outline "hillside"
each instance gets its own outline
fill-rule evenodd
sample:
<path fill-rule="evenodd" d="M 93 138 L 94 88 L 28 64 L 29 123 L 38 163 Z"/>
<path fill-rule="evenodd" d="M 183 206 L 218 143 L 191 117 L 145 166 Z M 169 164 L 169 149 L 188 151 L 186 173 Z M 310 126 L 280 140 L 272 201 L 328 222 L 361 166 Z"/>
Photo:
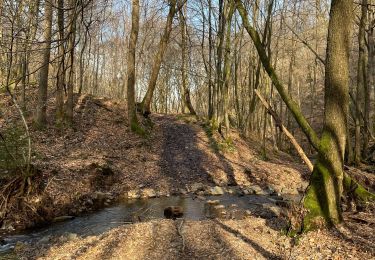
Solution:
<path fill-rule="evenodd" d="M 77 216 L 109 206 L 118 201 L 143 197 L 161 197 L 173 195 L 202 197 L 225 193 L 241 196 L 248 194 L 272 195 L 282 197 L 300 197 L 307 186 L 308 171 L 298 158 L 271 149 L 267 150 L 267 161 L 261 156 L 261 143 L 251 139 L 247 142 L 235 131 L 231 132 L 232 141 L 226 143 L 216 131 L 211 131 L 205 123 L 192 116 L 154 114 L 142 123 L 147 130 L 146 135 L 138 135 L 129 131 L 126 118 L 126 108 L 123 102 L 83 95 L 76 101 L 74 128 L 62 131 L 60 127 L 53 126 L 52 119 L 47 129 L 39 130 L 31 129 L 34 150 L 33 165 L 37 173 L 33 178 L 34 190 L 27 199 L 28 208 L 11 200 L 11 209 L 3 223 L 3 228 L 11 230 L 35 226 L 69 216 Z M 178 257 L 184 259 L 198 258 L 221 259 L 247 259 L 250 252 L 260 258 L 275 259 L 283 258 L 290 254 L 296 259 L 303 258 L 310 253 L 320 257 L 332 255 L 348 257 L 353 249 L 358 250 L 357 256 L 365 257 L 374 253 L 371 245 L 374 238 L 371 214 L 360 215 L 361 223 L 347 215 L 347 226 L 339 230 L 310 233 L 301 238 L 301 244 L 294 245 L 294 241 L 280 232 L 287 227 L 285 220 L 294 215 L 283 209 L 274 208 L 276 215 L 263 212 L 239 218 L 196 221 L 186 220 L 173 221 L 159 220 L 119 227 L 97 236 L 62 238 L 50 238 L 31 247 L 16 245 L 18 254 L 28 259 L 44 255 L 45 259 L 91 259 L 95 258 L 136 259 L 174 259 Z M 373 185 L 372 174 L 363 174 L 367 184 Z M 358 244 L 365 239 L 370 242 Z M 356 228 L 362 233 L 353 233 Z M 329 248 L 322 251 L 318 248 Z"/>
<path fill-rule="evenodd" d="M 158 195 L 187 193 L 193 184 L 198 183 L 209 186 L 236 187 L 240 191 L 255 185 L 266 191 L 274 191 L 281 194 L 298 194 L 298 191 L 303 191 L 307 184 L 304 178 L 309 175 L 304 166 L 299 163 L 297 159 L 280 152 L 269 151 L 269 161 L 262 160 L 260 154 L 261 144 L 254 141 L 246 142 L 236 132 L 232 132 L 233 145 L 225 143 L 219 135 L 212 136 L 211 131 L 195 118 L 186 116 L 160 115 L 156 114 L 151 116 L 152 126 L 147 126 L 149 133 L 145 136 L 140 136 L 131 132 L 127 124 L 125 107 L 123 103 L 106 99 L 100 99 L 89 96 L 83 96 L 78 100 L 75 109 L 75 128 L 63 130 L 53 124 L 52 119 L 47 129 L 39 130 L 32 128 L 31 132 L 34 150 L 33 165 L 37 170 L 34 186 L 38 187 L 36 192 L 30 197 L 28 203 L 37 211 L 31 211 L 26 208 L 22 211 L 12 211 L 2 225 L 18 228 L 30 227 L 42 220 L 48 221 L 60 215 L 74 215 L 100 207 L 107 199 L 113 201 L 126 196 L 129 191 L 141 191 L 150 188 Z"/>

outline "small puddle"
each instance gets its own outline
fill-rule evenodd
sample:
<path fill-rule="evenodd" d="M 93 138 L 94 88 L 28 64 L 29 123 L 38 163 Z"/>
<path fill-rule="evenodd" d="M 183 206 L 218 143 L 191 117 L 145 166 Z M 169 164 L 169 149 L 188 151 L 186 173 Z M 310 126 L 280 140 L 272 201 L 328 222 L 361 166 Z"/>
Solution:
<path fill-rule="evenodd" d="M 17 242 L 24 242 L 31 243 L 39 241 L 44 238 L 60 236 L 69 233 L 73 233 L 83 237 L 101 234 L 119 226 L 132 223 L 135 218 L 142 221 L 164 218 L 164 209 L 169 206 L 181 206 L 184 210 L 184 219 L 191 220 L 200 220 L 221 217 L 222 212 L 219 212 L 212 204 L 208 204 L 207 201 L 217 201 L 226 208 L 235 208 L 243 211 L 248 210 L 252 212 L 264 210 L 264 205 L 275 205 L 272 196 L 251 195 L 240 197 L 233 195 L 223 195 L 221 196 L 207 196 L 204 200 L 197 198 L 178 196 L 167 197 L 148 199 L 131 200 L 123 201 L 114 206 L 103 209 L 96 212 L 59 223 L 55 223 L 45 227 L 38 229 L 29 230 L 23 233 L 7 236 L 0 240 L 0 257 L 11 252 Z"/>

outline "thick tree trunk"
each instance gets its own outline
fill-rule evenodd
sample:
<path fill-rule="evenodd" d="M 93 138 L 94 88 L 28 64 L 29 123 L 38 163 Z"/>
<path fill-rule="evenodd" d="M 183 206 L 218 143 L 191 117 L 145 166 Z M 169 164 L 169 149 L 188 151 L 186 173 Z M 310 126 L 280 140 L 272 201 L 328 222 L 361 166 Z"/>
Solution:
<path fill-rule="evenodd" d="M 43 67 L 41 68 L 40 75 L 38 94 L 38 99 L 36 111 L 35 121 L 38 127 L 44 127 L 46 123 L 47 98 L 48 80 L 49 74 L 50 52 L 51 45 L 52 23 L 52 19 L 53 11 L 51 2 L 46 0 L 44 10 L 45 8 L 44 34 L 44 38 L 43 51 L 44 49 L 43 58 Z"/>
<path fill-rule="evenodd" d="M 349 104 L 349 62 L 351 39 L 352 32 L 351 32 L 353 17 L 353 2 L 350 0 L 333 0 L 331 4 L 330 18 L 328 32 L 326 61 L 325 68 L 325 108 L 324 127 L 320 145 L 319 156 L 312 175 L 310 185 L 304 200 L 304 205 L 308 212 L 304 220 L 304 230 L 308 230 L 322 226 L 330 226 L 342 221 L 342 214 L 340 206 L 340 202 L 343 191 L 343 180 L 344 178 L 343 167 L 345 148 L 347 137 L 347 130 L 346 132 Z"/>
<path fill-rule="evenodd" d="M 352 0 L 332 0 L 327 47 L 326 74 L 325 91 L 325 120 L 323 133 L 321 141 L 303 115 L 298 105 L 292 100 L 279 80 L 270 62 L 262 45 L 257 31 L 249 24 L 247 12 L 240 0 L 235 0 L 244 25 L 254 43 L 264 67 L 279 93 L 301 128 L 319 155 L 304 202 L 304 205 L 308 212 L 304 220 L 304 230 L 309 230 L 321 226 L 329 226 L 341 221 L 340 199 L 344 188 L 349 189 L 356 195 L 358 200 L 366 201 L 375 199 L 375 195 L 368 192 L 360 185 L 343 172 L 343 163 L 345 150 L 348 107 L 349 55 L 351 36 L 351 32 L 353 16 Z M 353 183 L 355 188 L 350 188 Z"/>
<path fill-rule="evenodd" d="M 139 28 L 139 11 L 140 7 L 139 4 L 139 0 L 132 0 L 132 21 L 131 34 L 129 42 L 128 60 L 127 73 L 128 76 L 127 81 L 127 93 L 128 115 L 128 120 L 132 130 L 137 132 L 138 127 L 138 123 L 137 119 L 135 101 L 135 68 L 136 62 L 135 64 L 136 48 L 137 43 Z"/>
<path fill-rule="evenodd" d="M 146 116 L 151 113 L 151 103 L 153 95 L 155 89 L 160 69 L 163 59 L 172 28 L 172 24 L 174 16 L 176 12 L 176 4 L 177 0 L 170 0 L 169 3 L 170 8 L 169 11 L 165 28 L 164 29 L 163 35 L 160 41 L 158 51 L 155 57 L 153 65 L 150 79 L 148 85 L 148 89 L 144 98 L 142 102 L 143 110 L 143 114 Z"/>

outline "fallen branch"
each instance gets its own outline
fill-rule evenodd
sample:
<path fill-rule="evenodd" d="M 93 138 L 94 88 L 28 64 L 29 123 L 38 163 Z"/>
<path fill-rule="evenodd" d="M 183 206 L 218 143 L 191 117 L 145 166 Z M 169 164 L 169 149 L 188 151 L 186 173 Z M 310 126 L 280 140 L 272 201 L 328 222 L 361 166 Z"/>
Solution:
<path fill-rule="evenodd" d="M 92 103 L 110 112 L 113 112 L 113 110 L 112 110 L 106 106 L 98 102 L 92 101 Z"/>
<path fill-rule="evenodd" d="M 185 249 L 185 241 L 184 237 L 182 233 L 182 226 L 184 222 L 183 218 L 180 224 L 177 228 L 177 231 L 180 236 L 182 240 L 182 250 L 184 253 Z"/>
<path fill-rule="evenodd" d="M 255 89 L 254 91 L 255 93 L 258 97 L 267 110 L 270 115 L 272 116 L 275 121 L 276 125 L 288 138 L 294 147 L 301 158 L 305 163 L 311 172 L 313 171 L 313 165 L 309 159 L 304 152 L 302 148 L 298 143 L 296 140 L 286 127 L 283 125 L 281 120 L 277 114 L 272 108 L 270 104 L 266 101 L 260 93 L 259 90 Z"/>

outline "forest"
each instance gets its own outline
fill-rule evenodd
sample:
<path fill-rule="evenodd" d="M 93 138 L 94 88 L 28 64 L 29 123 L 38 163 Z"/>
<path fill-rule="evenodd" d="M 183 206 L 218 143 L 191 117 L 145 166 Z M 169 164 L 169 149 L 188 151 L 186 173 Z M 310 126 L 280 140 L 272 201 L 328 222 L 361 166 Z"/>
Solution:
<path fill-rule="evenodd" d="M 0 0 L 0 259 L 342 259 L 371 259 L 375 256 L 375 1 L 370 0 Z"/>

